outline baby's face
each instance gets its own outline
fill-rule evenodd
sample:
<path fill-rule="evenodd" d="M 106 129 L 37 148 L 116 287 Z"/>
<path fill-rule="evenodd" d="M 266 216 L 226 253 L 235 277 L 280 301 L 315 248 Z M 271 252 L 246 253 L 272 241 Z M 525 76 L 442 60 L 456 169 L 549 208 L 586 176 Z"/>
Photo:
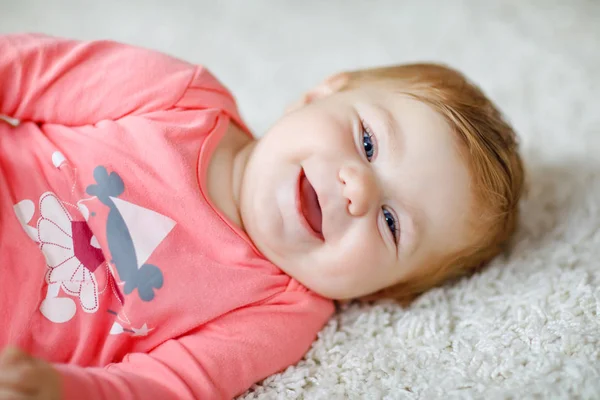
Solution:
<path fill-rule="evenodd" d="M 240 208 L 244 228 L 260 251 L 270 260 L 305 286 L 324 296 L 335 299 L 353 298 L 368 294 L 402 281 L 418 269 L 468 245 L 472 236 L 468 222 L 473 202 L 467 166 L 459 150 L 458 141 L 445 119 L 426 104 L 402 95 L 375 88 L 364 88 L 334 94 L 287 114 L 258 141 L 249 159 L 242 181 Z"/>

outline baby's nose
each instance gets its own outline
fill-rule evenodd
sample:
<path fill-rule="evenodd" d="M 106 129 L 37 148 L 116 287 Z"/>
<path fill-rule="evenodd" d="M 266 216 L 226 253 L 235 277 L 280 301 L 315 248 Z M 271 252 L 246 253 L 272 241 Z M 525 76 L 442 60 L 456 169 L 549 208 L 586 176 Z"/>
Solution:
<path fill-rule="evenodd" d="M 343 196 L 348 200 L 348 210 L 352 216 L 360 216 L 365 214 L 376 201 L 378 194 L 378 188 L 371 169 L 360 166 L 345 166 L 340 168 L 338 176 L 343 186 Z"/>

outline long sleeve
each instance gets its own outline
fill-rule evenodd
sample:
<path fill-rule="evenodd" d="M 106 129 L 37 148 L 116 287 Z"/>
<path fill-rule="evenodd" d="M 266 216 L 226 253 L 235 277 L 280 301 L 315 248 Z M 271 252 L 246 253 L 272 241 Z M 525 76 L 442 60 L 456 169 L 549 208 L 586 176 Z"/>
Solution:
<path fill-rule="evenodd" d="M 0 113 L 23 121 L 60 124 L 71 126 L 93 124 L 106 119 L 114 120 L 126 115 L 144 114 L 149 112 L 169 109 L 180 99 L 193 79 L 198 67 L 172 57 L 150 50 L 108 41 L 81 42 L 35 34 L 0 35 Z"/>
<path fill-rule="evenodd" d="M 236 310 L 182 337 L 166 341 L 148 354 L 128 354 L 121 363 L 111 365 L 106 368 L 83 368 L 75 366 L 57 365 L 64 379 L 64 399 L 106 400 L 111 399 L 229 399 L 244 392 L 254 383 L 299 361 L 310 346 L 316 335 L 334 310 L 330 301 L 306 293 L 286 292 L 272 298 L 265 303 Z"/>

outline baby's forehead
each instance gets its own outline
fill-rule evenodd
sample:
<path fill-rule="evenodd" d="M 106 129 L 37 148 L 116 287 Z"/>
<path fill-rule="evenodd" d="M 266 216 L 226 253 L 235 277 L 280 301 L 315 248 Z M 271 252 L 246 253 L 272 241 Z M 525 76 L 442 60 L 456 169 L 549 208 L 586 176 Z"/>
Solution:
<path fill-rule="evenodd" d="M 353 93 L 353 100 L 359 104 L 366 105 L 383 109 L 395 118 L 400 118 L 407 112 L 411 110 L 417 111 L 428 120 L 432 120 L 437 123 L 442 123 L 445 127 L 454 129 L 454 121 L 444 112 L 442 112 L 443 104 L 435 103 L 410 92 L 381 87 L 372 87 L 357 88 Z"/>

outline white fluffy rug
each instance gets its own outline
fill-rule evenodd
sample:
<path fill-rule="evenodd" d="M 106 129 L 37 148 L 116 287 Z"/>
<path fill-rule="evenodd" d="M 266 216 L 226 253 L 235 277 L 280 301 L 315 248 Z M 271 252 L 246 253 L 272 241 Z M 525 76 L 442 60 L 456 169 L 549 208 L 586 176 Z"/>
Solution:
<path fill-rule="evenodd" d="M 0 32 L 37 31 L 85 39 L 110 38 L 151 47 L 209 66 L 237 95 L 244 116 L 260 136 L 291 100 L 329 74 L 344 69 L 417 60 L 440 60 L 464 70 L 496 100 L 519 131 L 529 172 L 530 192 L 523 205 L 523 222 L 515 249 L 477 276 L 431 292 L 406 309 L 385 302 L 371 307 L 352 305 L 335 316 L 322 332 L 304 361 L 282 373 L 269 378 L 242 397 L 249 399 L 303 398 L 307 399 L 600 398 L 600 99 L 600 2 L 594 0 L 425 1 L 249 1 L 245 2 L 187 1 L 174 2 L 143 0 L 128 1 L 0 0 Z"/>

